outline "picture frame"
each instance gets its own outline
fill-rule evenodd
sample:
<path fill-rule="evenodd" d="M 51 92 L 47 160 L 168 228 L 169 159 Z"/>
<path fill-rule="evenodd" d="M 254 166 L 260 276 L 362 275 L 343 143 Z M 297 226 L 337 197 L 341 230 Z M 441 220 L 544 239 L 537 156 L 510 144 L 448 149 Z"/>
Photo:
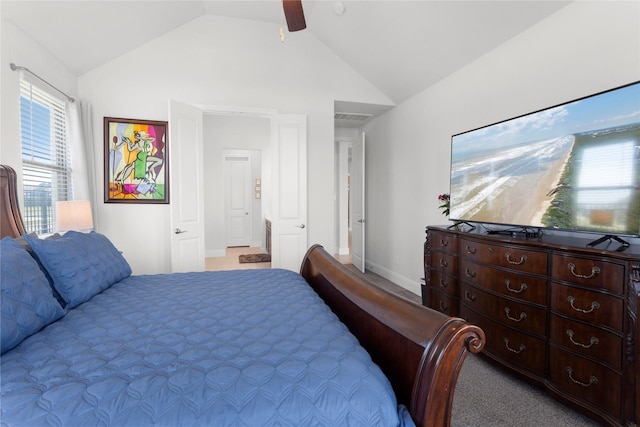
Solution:
<path fill-rule="evenodd" d="M 169 197 L 168 121 L 160 121 L 104 117 L 104 203 L 126 203 L 169 204 Z"/>

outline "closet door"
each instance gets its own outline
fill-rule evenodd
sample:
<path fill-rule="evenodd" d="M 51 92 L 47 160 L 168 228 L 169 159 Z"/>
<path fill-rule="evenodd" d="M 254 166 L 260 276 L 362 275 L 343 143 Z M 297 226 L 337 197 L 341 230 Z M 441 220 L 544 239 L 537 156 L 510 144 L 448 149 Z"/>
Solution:
<path fill-rule="evenodd" d="M 306 115 L 276 115 L 272 120 L 272 182 L 273 186 L 272 213 L 272 267 L 299 271 L 302 260 L 308 247 L 307 239 L 307 138 Z"/>
<path fill-rule="evenodd" d="M 225 189 L 225 211 L 227 242 L 227 247 L 250 246 L 252 239 L 252 225 L 253 221 L 252 202 L 253 188 L 251 180 L 251 161 L 249 156 L 225 154 L 224 161 Z"/>

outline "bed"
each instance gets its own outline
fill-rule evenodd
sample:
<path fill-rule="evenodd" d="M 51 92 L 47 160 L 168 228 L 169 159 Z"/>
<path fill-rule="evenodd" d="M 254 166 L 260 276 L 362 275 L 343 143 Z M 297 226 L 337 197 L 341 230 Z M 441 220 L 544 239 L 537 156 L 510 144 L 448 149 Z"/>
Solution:
<path fill-rule="evenodd" d="M 33 425 L 214 425 L 219 426 L 305 425 L 385 425 L 449 426 L 456 381 L 467 353 L 481 351 L 485 341 L 482 330 L 460 319 L 451 318 L 381 289 L 337 262 L 318 244 L 309 248 L 298 273 L 280 269 L 133 275 L 125 258 L 104 235 L 96 232 L 86 233 L 68 232 L 57 238 L 46 239 L 25 235 L 15 192 L 15 172 L 5 165 L 0 169 L 2 316 L 1 396 L 0 424 L 4 426 Z"/>

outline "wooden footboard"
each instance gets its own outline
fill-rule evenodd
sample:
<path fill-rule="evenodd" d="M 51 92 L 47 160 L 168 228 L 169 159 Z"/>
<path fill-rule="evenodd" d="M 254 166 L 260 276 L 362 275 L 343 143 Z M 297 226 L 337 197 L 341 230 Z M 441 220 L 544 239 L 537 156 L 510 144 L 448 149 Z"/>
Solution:
<path fill-rule="evenodd" d="M 347 269 L 326 252 L 321 246 L 315 245 L 308 250 L 301 267 L 301 274 L 357 338 L 390 380 L 399 402 L 407 406 L 417 426 L 449 426 L 455 386 L 464 360 L 468 351 L 475 353 L 481 351 L 485 343 L 484 331 L 458 318 L 452 318 L 389 292 L 369 282 Z"/>

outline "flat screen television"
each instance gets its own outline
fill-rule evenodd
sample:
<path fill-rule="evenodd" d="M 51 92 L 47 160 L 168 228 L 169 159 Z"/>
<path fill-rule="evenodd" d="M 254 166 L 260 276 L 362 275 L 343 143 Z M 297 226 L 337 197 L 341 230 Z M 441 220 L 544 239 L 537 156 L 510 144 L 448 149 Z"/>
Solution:
<path fill-rule="evenodd" d="M 450 219 L 456 221 L 535 229 L 554 229 L 598 233 L 608 236 L 640 236 L 640 81 L 452 136 L 450 195 Z"/>

